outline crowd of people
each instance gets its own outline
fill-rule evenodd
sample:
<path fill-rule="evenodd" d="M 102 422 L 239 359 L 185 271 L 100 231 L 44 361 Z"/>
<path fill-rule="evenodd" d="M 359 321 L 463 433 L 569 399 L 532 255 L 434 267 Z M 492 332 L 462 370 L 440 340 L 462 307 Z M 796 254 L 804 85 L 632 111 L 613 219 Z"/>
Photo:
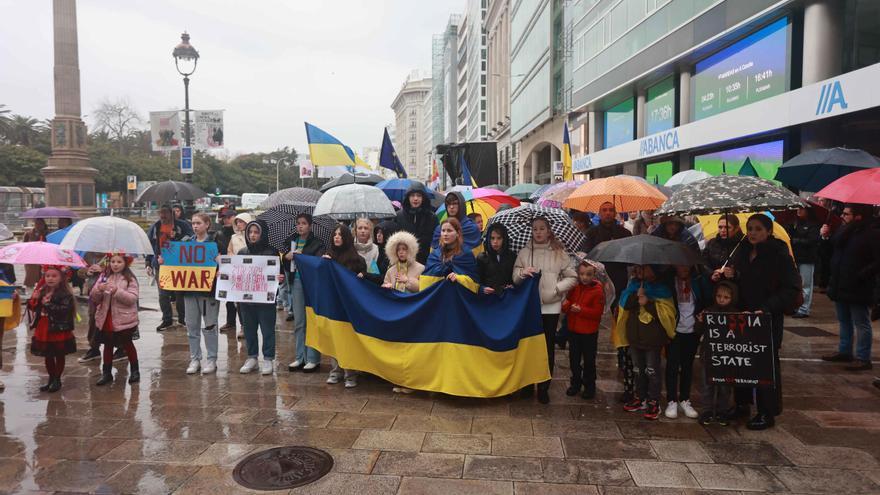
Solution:
<path fill-rule="evenodd" d="M 621 215 L 611 203 L 602 204 L 596 215 L 572 212 L 572 223 L 585 234 L 580 255 L 572 256 L 554 235 L 549 220 L 538 215 L 531 223 L 531 241 L 514 253 L 506 227 L 495 222 L 481 233 L 484 219 L 466 215 L 465 200 L 458 192 L 445 198 L 445 219 L 439 221 L 422 186 L 409 190 L 395 219 L 381 222 L 359 219 L 351 225 L 338 223 L 328 245 L 313 233 L 313 217 L 301 212 L 287 242 L 289 252 L 281 252 L 269 244 L 269 225 L 249 214 L 223 209 L 216 229 L 207 213 L 195 213 L 190 220 L 166 205 L 147 234 L 156 254 L 145 259 L 148 276 L 158 277 L 162 248 L 174 241 L 216 243 L 219 254 L 276 256 L 283 260 L 278 304 L 289 311 L 294 326 L 295 352 L 289 372 L 315 373 L 321 369 L 321 353 L 306 345 L 307 323 L 303 283 L 296 266 L 299 256 L 325 257 L 343 266 L 365 281 L 388 290 L 413 293 L 445 280 L 490 298 L 537 276 L 550 376 L 554 374 L 556 347 L 568 348 L 571 376 L 565 394 L 590 400 L 596 396 L 596 360 L 601 321 L 608 316 L 623 388 L 622 408 L 650 419 L 685 417 L 725 425 L 742 417 L 750 429 L 771 428 L 782 409 L 782 386 L 778 351 L 774 352 L 775 386 L 757 388 L 716 386 L 704 372 L 695 378 L 695 357 L 707 358 L 704 313 L 745 311 L 770 314 L 775 351 L 782 345 L 784 315 L 809 318 L 815 285 L 833 300 L 840 325 L 840 349 L 823 360 L 850 363 L 849 371 L 871 370 L 871 318 L 876 319 L 880 265 L 880 229 L 870 207 L 846 204 L 838 228 L 811 218 L 809 209 L 800 210 L 788 229 L 792 248 L 773 234 L 778 227 L 768 215 L 754 213 L 742 226 L 737 216 L 720 216 L 715 237 L 701 240 L 692 234 L 688 218 L 656 217 L 649 211 Z M 190 351 L 187 375 L 216 373 L 219 332 L 232 331 L 245 340 L 247 357 L 239 372 L 273 375 L 275 368 L 277 308 L 273 304 L 225 303 L 225 325 L 218 322 L 221 304 L 211 292 L 173 292 L 159 288 L 159 301 L 162 318 L 158 333 L 179 325 L 186 328 Z M 137 357 L 139 285 L 130 268 L 134 258 L 121 253 L 88 253 L 88 265 L 77 272 L 88 295 L 88 350 L 79 361 L 103 360 L 97 387 L 113 382 L 113 360 L 129 359 L 129 384 L 140 380 Z M 36 285 L 27 303 L 32 332 L 31 353 L 44 357 L 49 378 L 41 391 L 59 391 L 66 355 L 75 352 L 74 325 L 77 305 L 69 283 L 75 272 L 63 267 L 49 267 L 27 278 Z M 598 264 L 583 256 L 602 242 L 635 235 L 648 234 L 679 242 L 699 255 L 703 262 L 693 266 Z M 359 371 L 344 368 L 331 356 L 327 383 L 357 387 Z M 540 404 L 550 403 L 550 380 L 520 390 L 522 397 L 536 395 Z M 696 381 L 704 410 L 700 415 L 690 393 Z M 45 223 L 27 234 L 32 239 L 45 239 Z M 608 301 L 602 279 L 615 286 Z M 395 383 L 395 393 L 414 392 Z M 667 403 L 661 407 L 664 382 Z"/>

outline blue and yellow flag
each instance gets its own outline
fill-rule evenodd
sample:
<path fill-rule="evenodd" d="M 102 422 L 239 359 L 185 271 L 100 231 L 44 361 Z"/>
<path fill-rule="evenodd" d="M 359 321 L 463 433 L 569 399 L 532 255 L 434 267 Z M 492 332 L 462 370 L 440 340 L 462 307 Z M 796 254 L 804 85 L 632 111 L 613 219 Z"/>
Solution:
<path fill-rule="evenodd" d="M 470 252 L 464 252 L 445 262 L 442 259 L 442 251 L 439 247 L 433 247 L 427 260 L 425 269 L 420 277 L 420 290 L 424 290 L 432 285 L 442 281 L 452 272 L 456 273 L 457 277 L 456 283 L 475 293 L 479 292 L 479 285 L 476 260 Z"/>
<path fill-rule="evenodd" d="M 333 136 L 321 129 L 305 121 L 305 126 L 309 148 L 310 157 L 312 164 L 316 167 L 342 166 L 347 168 L 349 172 L 363 171 L 361 169 L 370 169 L 369 165 L 362 160 L 351 148 L 345 145 Z"/>
<path fill-rule="evenodd" d="M 406 178 L 407 174 L 403 165 L 400 161 L 386 128 L 385 127 L 382 145 L 379 158 L 379 166 L 390 170 L 394 171 L 398 178 Z"/>
<path fill-rule="evenodd" d="M 21 305 L 15 287 L 0 279 L 0 337 L 2 337 L 2 333 L 15 328 L 21 322 Z"/>
<path fill-rule="evenodd" d="M 567 122 L 564 123 L 562 157 L 563 167 L 563 181 L 569 181 L 573 180 L 572 161 L 571 149 L 569 132 Z"/>
<path fill-rule="evenodd" d="M 303 256 L 297 262 L 304 288 L 307 322 L 306 344 L 336 358 L 342 367 L 369 372 L 400 386 L 421 390 L 473 397 L 497 397 L 512 393 L 527 385 L 549 380 L 546 345 L 541 322 L 541 311 L 537 280 L 529 280 L 499 296 L 479 295 L 449 282 L 438 283 L 416 294 L 406 294 L 381 288 L 359 279 L 352 273 L 335 262 L 317 257 Z"/>
<path fill-rule="evenodd" d="M 460 162 L 462 177 L 464 185 L 469 185 L 475 188 L 478 186 L 475 180 L 472 176 L 467 163 L 465 159 L 464 153 L 462 153 L 460 158 Z"/>

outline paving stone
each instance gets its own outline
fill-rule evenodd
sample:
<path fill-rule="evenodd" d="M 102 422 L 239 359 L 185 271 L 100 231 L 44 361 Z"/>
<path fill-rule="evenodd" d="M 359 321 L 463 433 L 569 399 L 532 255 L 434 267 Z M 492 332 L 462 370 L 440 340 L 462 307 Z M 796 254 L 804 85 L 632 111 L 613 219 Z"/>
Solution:
<path fill-rule="evenodd" d="M 199 466 L 176 465 L 166 464 L 130 464 L 111 477 L 98 489 L 98 493 L 134 493 L 147 495 L 151 494 L 160 495 L 172 493 L 189 478 L 199 470 Z"/>
<path fill-rule="evenodd" d="M 689 471 L 685 464 L 669 462 L 627 460 L 626 464 L 636 485 L 641 486 L 645 486 L 675 488 L 697 488 L 700 486 Z"/>
<path fill-rule="evenodd" d="M 515 495 L 598 495 L 598 491 L 597 487 L 588 485 L 578 485 L 528 482 L 514 482 L 514 491 Z"/>
<path fill-rule="evenodd" d="M 397 431 L 367 430 L 362 430 L 354 443 L 353 448 L 360 449 L 371 449 L 387 451 L 398 451 L 419 452 L 424 441 L 425 433 L 419 432 Z"/>
<path fill-rule="evenodd" d="M 23 459 L 3 459 L 0 463 L 0 487 L 3 487 L 2 490 L 8 493 L 16 493 L 22 490 L 21 483 L 29 473 L 30 465 Z"/>
<path fill-rule="evenodd" d="M 562 446 L 559 437 L 536 437 L 514 436 L 492 436 L 492 454 L 495 455 L 517 457 L 564 457 Z"/>
<path fill-rule="evenodd" d="M 767 468 L 787 486 L 790 491 L 801 493 L 832 493 L 837 494 L 866 493 L 880 493 L 880 485 L 857 471 L 835 469 L 771 466 Z"/>
<path fill-rule="evenodd" d="M 544 482 L 571 483 L 606 486 L 611 485 L 632 485 L 633 481 L 625 462 L 621 460 L 593 460 L 571 459 L 551 459 L 542 459 Z"/>
<path fill-rule="evenodd" d="M 194 474 L 187 479 L 174 493 L 174 495 L 198 495 L 209 494 L 213 495 L 254 494 L 279 495 L 288 493 L 288 490 L 280 491 L 256 491 L 247 489 L 237 483 L 232 476 L 233 467 L 229 466 L 203 466 Z"/>
<path fill-rule="evenodd" d="M 602 439 L 590 440 L 579 438 L 567 438 L 562 438 L 566 458 L 601 459 L 656 459 L 657 457 L 650 444 L 647 440 L 606 440 Z"/>
<path fill-rule="evenodd" d="M 509 435 L 516 436 L 533 435 L 532 420 L 525 418 L 497 417 L 474 417 L 471 432 L 475 434 Z"/>
<path fill-rule="evenodd" d="M 553 436 L 577 438 L 623 439 L 615 421 L 594 421 L 572 420 L 553 419 L 549 420 L 539 419 L 532 419 L 532 425 L 535 436 Z"/>
<path fill-rule="evenodd" d="M 445 478 L 461 478 L 464 464 L 464 454 L 458 454 L 396 452 L 382 452 L 379 457 L 371 473 L 378 474 L 405 476 L 419 476 Z"/>
<path fill-rule="evenodd" d="M 327 397 L 305 397 L 296 402 L 291 408 L 295 410 L 327 411 L 342 412 L 360 412 L 368 401 L 364 398 L 355 396 L 343 396 L 338 395 Z"/>
<path fill-rule="evenodd" d="M 268 426 L 261 434 L 254 439 L 254 443 L 286 445 L 300 445 L 321 448 L 351 448 L 353 444 L 360 434 L 362 430 L 350 429 L 339 429 L 305 428 L 281 426 Z"/>
<path fill-rule="evenodd" d="M 25 445 L 17 437 L 7 436 L 0 436 L 0 457 L 5 458 L 17 457 L 22 452 L 25 450 Z"/>
<path fill-rule="evenodd" d="M 202 441 L 174 440 L 127 440 L 103 456 L 101 460 L 151 461 L 156 462 L 191 462 L 209 447 L 210 443 Z"/>
<path fill-rule="evenodd" d="M 225 466 L 234 465 L 239 461 L 251 453 L 261 449 L 259 445 L 251 444 L 229 443 L 215 443 L 211 445 L 194 460 L 190 464 L 197 466 Z"/>
<path fill-rule="evenodd" d="M 687 465 L 694 477 L 703 488 L 715 490 L 761 491 L 785 491 L 785 486 L 764 468 L 749 466 L 689 463 Z"/>
<path fill-rule="evenodd" d="M 542 480 L 542 467 L 540 459 L 529 458 L 473 455 L 466 455 L 463 478 L 469 478 L 499 480 Z"/>
<path fill-rule="evenodd" d="M 334 463 L 332 470 L 335 472 L 359 474 L 369 474 L 372 470 L 379 456 L 379 451 L 348 449 L 323 449 L 333 457 Z"/>
<path fill-rule="evenodd" d="M 713 462 L 712 459 L 702 446 L 700 442 L 684 440 L 683 441 L 669 440 L 651 440 L 650 443 L 661 461 L 683 462 Z"/>
<path fill-rule="evenodd" d="M 123 443 L 124 439 L 83 438 L 75 437 L 35 437 L 36 448 L 33 453 L 36 458 L 47 459 L 88 460 L 94 461 Z"/>
<path fill-rule="evenodd" d="M 402 400 L 398 398 L 370 398 L 360 412 L 367 413 L 377 413 L 401 415 L 430 415 L 434 405 L 431 401 L 421 400 Z M 456 414 L 453 410 L 450 414 L 454 415 Z M 458 412 L 459 415 L 465 415 L 461 412 Z"/>
<path fill-rule="evenodd" d="M 440 416 L 404 415 L 398 415 L 391 429 L 393 430 L 410 431 L 432 432 L 455 433 L 466 434 L 471 432 L 471 427 L 472 417 L 468 416 Z"/>
<path fill-rule="evenodd" d="M 291 490 L 289 495 L 337 495 L 346 494 L 369 495 L 393 495 L 399 493 L 398 489 L 401 483 L 401 478 L 394 476 L 367 475 L 332 472 L 319 480 L 311 484 Z"/>
<path fill-rule="evenodd" d="M 492 449 L 492 435 L 468 435 L 437 433 L 428 433 L 425 438 L 422 448 L 422 452 L 448 453 L 481 454 L 490 454 Z"/>
<path fill-rule="evenodd" d="M 465 480 L 442 479 L 436 478 L 406 477 L 401 480 L 398 495 L 439 495 L 462 494 L 497 495 L 514 495 L 513 483 L 508 481 L 488 481 L 464 479 Z"/>
<path fill-rule="evenodd" d="M 703 446 L 716 463 L 729 464 L 752 464 L 765 466 L 770 465 L 788 465 L 792 463 L 771 445 L 767 444 L 753 443 L 725 444 L 713 443 L 708 443 Z"/>
<path fill-rule="evenodd" d="M 249 420 L 255 423 L 277 423 L 286 426 L 296 426 L 318 428 L 325 428 L 334 417 L 336 413 L 329 411 L 294 410 L 278 409 L 261 409 Z"/>
<path fill-rule="evenodd" d="M 880 429 L 880 413 L 874 412 L 854 412 L 832 411 L 804 411 L 804 414 L 814 419 L 819 426 L 826 428 L 835 428 L 840 427 L 874 429 Z"/>
<path fill-rule="evenodd" d="M 624 438 L 633 439 L 663 439 L 686 440 L 711 441 L 712 437 L 703 426 L 695 422 L 673 421 L 641 421 L 637 422 L 618 422 L 618 427 Z"/>
<path fill-rule="evenodd" d="M 89 492 L 104 490 L 104 480 L 125 467 L 128 463 L 122 462 L 96 461 L 82 461 L 64 460 L 38 470 L 35 475 L 34 481 L 40 489 L 54 491 Z"/>
<path fill-rule="evenodd" d="M 327 428 L 350 428 L 373 429 L 380 429 L 385 430 L 390 429 L 395 420 L 395 416 L 390 414 L 365 414 L 340 412 L 336 414 L 330 422 Z"/>

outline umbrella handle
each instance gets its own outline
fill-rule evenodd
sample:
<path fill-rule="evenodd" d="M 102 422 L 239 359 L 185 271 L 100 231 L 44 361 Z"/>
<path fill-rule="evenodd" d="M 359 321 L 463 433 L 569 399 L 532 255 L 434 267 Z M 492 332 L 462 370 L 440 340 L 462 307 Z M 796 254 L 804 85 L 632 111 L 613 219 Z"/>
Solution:
<path fill-rule="evenodd" d="M 732 258 L 732 257 L 736 252 L 738 248 L 746 238 L 744 235 L 740 242 L 737 243 L 737 244 L 728 256 L 721 268 L 722 270 L 727 267 L 728 264 Z"/>

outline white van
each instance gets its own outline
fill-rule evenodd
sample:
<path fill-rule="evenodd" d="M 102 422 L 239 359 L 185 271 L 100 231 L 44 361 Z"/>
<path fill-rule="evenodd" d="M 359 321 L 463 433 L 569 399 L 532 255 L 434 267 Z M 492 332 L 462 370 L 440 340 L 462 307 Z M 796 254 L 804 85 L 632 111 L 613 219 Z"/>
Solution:
<path fill-rule="evenodd" d="M 246 210 L 253 210 L 259 207 L 259 205 L 270 195 L 262 193 L 243 193 L 241 197 L 241 209 Z"/>

